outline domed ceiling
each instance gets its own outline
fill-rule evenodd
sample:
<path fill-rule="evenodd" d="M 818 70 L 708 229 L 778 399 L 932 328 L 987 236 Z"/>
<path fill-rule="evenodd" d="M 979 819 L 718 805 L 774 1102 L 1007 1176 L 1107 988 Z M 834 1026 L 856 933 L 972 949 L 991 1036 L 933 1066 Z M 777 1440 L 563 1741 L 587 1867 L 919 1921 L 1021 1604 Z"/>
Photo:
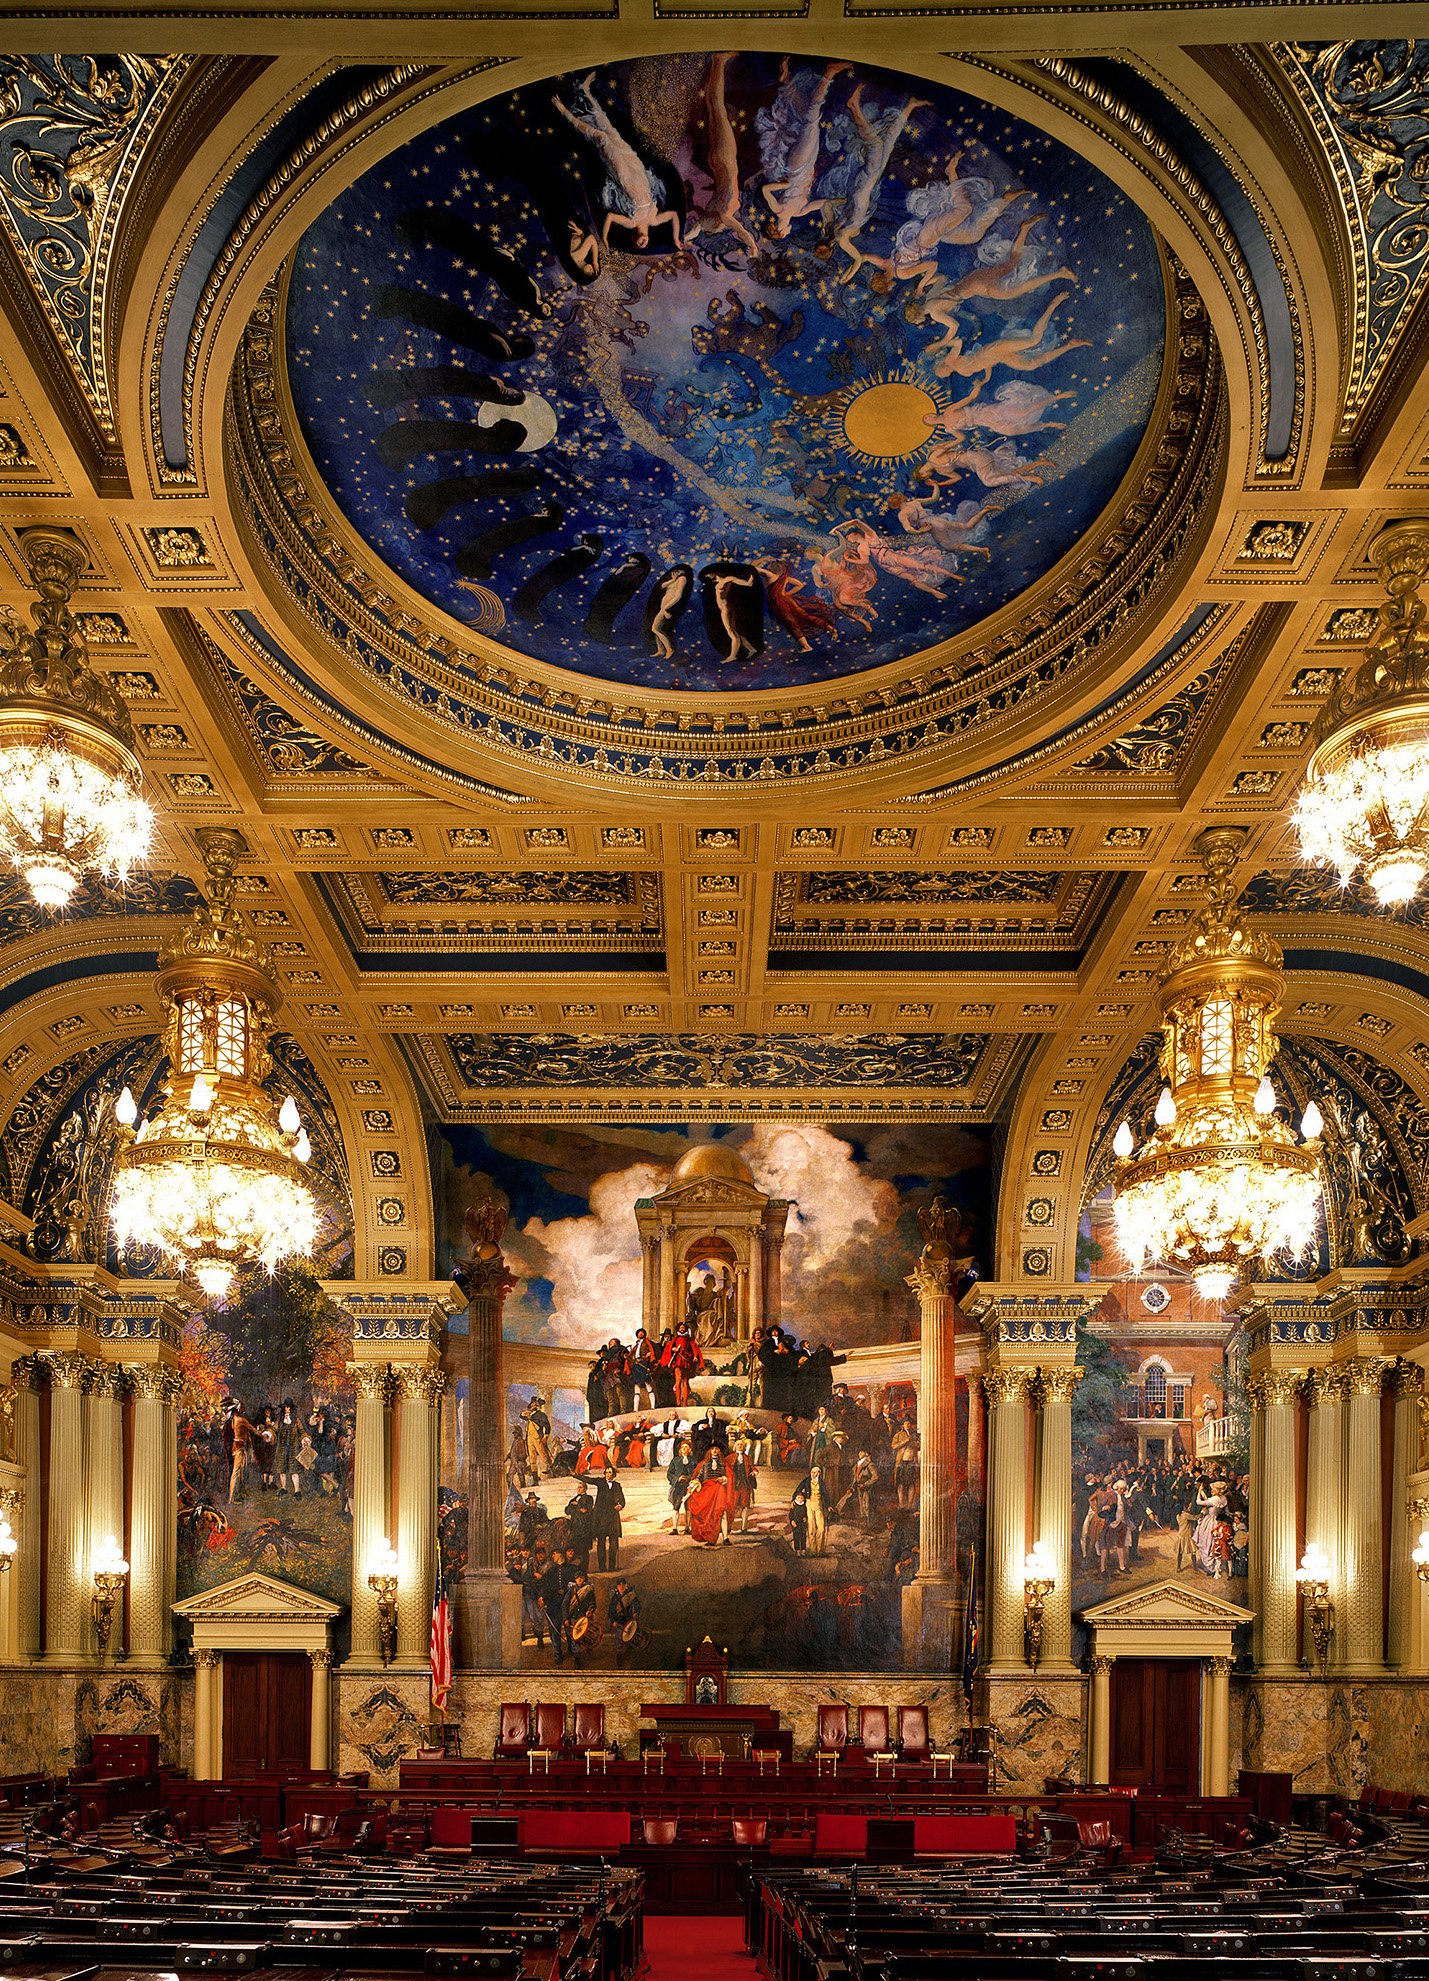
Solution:
<path fill-rule="evenodd" d="M 1158 389 L 1166 324 L 1165 288 L 1153 233 L 1135 208 L 1087 162 L 1027 124 L 948 88 L 845 62 L 719 54 L 630 61 L 525 87 L 439 124 L 369 171 L 309 229 L 290 268 L 286 325 L 289 380 L 306 442 L 336 502 L 365 542 L 430 602 L 508 649 L 591 677 L 659 690 L 788 689 L 903 660 L 976 624 L 1044 575 L 1105 509 L 1137 449 Z"/>

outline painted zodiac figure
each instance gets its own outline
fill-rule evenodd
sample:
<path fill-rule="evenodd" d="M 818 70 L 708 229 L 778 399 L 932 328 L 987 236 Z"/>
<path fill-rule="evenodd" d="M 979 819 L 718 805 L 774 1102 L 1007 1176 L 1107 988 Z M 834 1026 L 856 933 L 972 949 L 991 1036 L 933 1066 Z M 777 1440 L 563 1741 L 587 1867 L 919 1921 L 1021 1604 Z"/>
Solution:
<path fill-rule="evenodd" d="M 910 322 L 935 321 L 952 330 L 957 303 L 973 299 L 997 302 L 1012 301 L 1058 280 L 1075 281 L 1074 271 L 1064 267 L 1040 274 L 1035 268 L 1040 250 L 1027 248 L 1028 238 L 1043 216 L 1037 215 L 1023 224 L 1009 247 L 1000 241 L 984 241 L 979 248 L 979 265 L 953 281 L 940 278 L 921 285 L 917 294 L 907 303 L 905 314 Z"/>
<path fill-rule="evenodd" d="M 853 243 L 868 222 L 882 179 L 908 123 L 916 110 L 931 107 L 925 100 L 909 97 L 902 106 L 871 117 L 865 113 L 862 103 L 863 83 L 858 83 L 850 95 L 848 109 L 863 149 L 852 184 L 843 200 L 833 230 L 834 243 L 849 259 L 850 265 L 840 274 L 840 283 L 849 283 L 867 258 Z M 843 171 L 830 175 L 830 183 L 848 176 Z"/>
<path fill-rule="evenodd" d="M 988 546 L 971 540 L 973 532 L 987 516 L 997 512 L 997 505 L 989 500 L 979 504 L 969 499 L 961 502 L 950 512 L 931 507 L 926 501 L 912 495 L 892 500 L 901 527 L 907 534 L 928 535 L 943 550 L 953 554 L 974 553 L 990 559 L 992 553 Z"/>
<path fill-rule="evenodd" d="M 835 526 L 835 533 L 856 532 L 865 557 L 877 568 L 936 598 L 946 598 L 946 584 L 962 581 L 950 557 L 932 543 L 902 544 L 894 543 L 859 518 Z"/>
<path fill-rule="evenodd" d="M 729 52 L 710 55 L 704 97 L 707 138 L 706 169 L 713 186 L 709 203 L 687 229 L 686 239 L 691 240 L 701 234 L 709 238 L 729 231 L 751 253 L 758 243 L 740 217 L 741 192 L 737 142 L 726 101 L 725 88 L 728 66 L 734 58 Z"/>
<path fill-rule="evenodd" d="M 836 536 L 833 544 L 822 552 L 808 551 L 814 583 L 829 594 L 835 609 L 866 629 L 872 628 L 878 614 L 868 599 L 879 576 L 863 542 Z"/>
<path fill-rule="evenodd" d="M 958 178 L 961 152 L 948 163 L 944 180 L 910 190 L 904 203 L 911 218 L 898 229 L 890 256 L 865 255 L 864 259 L 881 271 L 884 280 L 874 277 L 874 287 L 888 288 L 894 280 L 917 280 L 922 286 L 938 274 L 940 250 L 945 245 L 974 245 L 981 242 L 1004 213 L 1017 201 L 1032 196 L 1028 188 L 1019 188 L 997 195 L 991 181 L 978 175 Z"/>
<path fill-rule="evenodd" d="M 825 201 L 813 192 L 821 144 L 821 117 L 832 81 L 851 65 L 840 62 L 828 64 L 804 100 L 806 81 L 802 75 L 791 82 L 787 57 L 781 64 L 779 96 L 770 110 L 760 112 L 757 121 L 761 136 L 761 153 L 766 172 L 779 175 L 767 178 L 761 190 L 772 217 L 770 232 L 775 239 L 787 238 L 796 219 L 824 211 Z"/>
<path fill-rule="evenodd" d="M 1051 429 L 1065 430 L 1066 422 L 1041 417 L 1055 402 L 1076 397 L 1070 390 L 1053 391 L 1024 379 L 1009 380 L 998 386 L 990 401 L 981 397 L 986 380 L 978 379 L 966 396 L 937 413 L 927 415 L 926 422 L 934 431 L 955 435 L 978 429 L 1007 436 L 1020 435 Z"/>
<path fill-rule="evenodd" d="M 938 376 L 989 377 L 998 364 L 1024 371 L 1040 368 L 1075 349 L 1088 347 L 1089 340 L 1072 338 L 1042 349 L 1042 339 L 1057 308 L 1068 299 L 1069 292 L 1063 291 L 1050 302 L 1033 328 L 1027 331 L 1009 330 L 1002 336 L 967 349 L 959 332 L 950 327 L 945 337 L 929 348 L 930 354 L 935 352 L 934 369 Z"/>
<path fill-rule="evenodd" d="M 611 230 L 617 226 L 632 233 L 637 250 L 647 248 L 652 230 L 670 223 L 676 249 L 683 249 L 682 214 L 671 204 L 660 204 L 670 199 L 670 190 L 617 129 L 592 93 L 593 71 L 576 88 L 578 110 L 572 110 L 557 95 L 552 98 L 555 108 L 598 153 L 606 170 L 605 203 L 609 206 L 601 231 L 602 244 L 609 249 Z"/>
<path fill-rule="evenodd" d="M 1021 459 L 1014 442 L 1008 440 L 990 450 L 970 443 L 950 441 L 933 445 L 914 473 L 914 480 L 934 487 L 955 482 L 968 473 L 975 475 L 986 488 L 1011 488 L 1020 493 L 1045 484 L 1048 476 Z"/>

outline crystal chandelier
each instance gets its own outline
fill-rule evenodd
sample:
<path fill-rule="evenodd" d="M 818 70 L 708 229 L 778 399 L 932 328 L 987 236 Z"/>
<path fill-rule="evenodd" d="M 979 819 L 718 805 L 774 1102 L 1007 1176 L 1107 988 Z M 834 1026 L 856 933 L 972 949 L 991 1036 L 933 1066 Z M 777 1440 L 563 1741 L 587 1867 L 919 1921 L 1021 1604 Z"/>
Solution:
<path fill-rule="evenodd" d="M 1306 859 L 1335 866 L 1345 886 L 1359 867 L 1383 907 L 1400 906 L 1413 898 L 1429 870 L 1429 631 L 1419 588 L 1429 567 L 1429 521 L 1393 522 L 1376 536 L 1369 550 L 1389 598 L 1379 607 L 1380 627 L 1361 667 L 1342 684 L 1317 720 L 1314 746 L 1295 819 Z"/>
<path fill-rule="evenodd" d="M 1163 1086 L 1150 1139 L 1138 1150 L 1129 1124 L 1123 1121 L 1113 1144 L 1118 1160 L 1113 1180 L 1118 1236 L 1127 1256 L 1142 1266 L 1154 1260 L 1187 1271 L 1203 1298 L 1222 1300 L 1248 1267 L 1283 1253 L 1301 1257 L 1315 1244 L 1321 1190 L 1318 1138 L 1324 1125 L 1312 1100 L 1301 1122 L 1302 1141 L 1275 1115 L 1276 1095 L 1266 1070 L 1277 1048 L 1274 1024 L 1283 987 L 1281 950 L 1271 939 L 1245 930 L 1235 915 L 1235 866 L 1246 834 L 1243 827 L 1207 830 L 1195 843 L 1208 871 L 1209 893 L 1194 930 L 1168 957 L 1160 981 Z"/>
<path fill-rule="evenodd" d="M 23 532 L 20 540 L 40 602 L 30 608 L 34 625 L 0 661 L 0 850 L 11 858 L 37 903 L 52 910 L 65 906 L 86 870 L 121 880 L 148 851 L 153 815 L 140 794 L 141 777 L 128 710 L 119 694 L 88 667 L 84 643 L 68 606 L 86 561 L 82 545 L 61 532 L 36 529 Z"/>
<path fill-rule="evenodd" d="M 276 1116 L 262 1084 L 271 1066 L 267 1043 L 280 996 L 268 951 L 248 930 L 234 902 L 234 861 L 245 845 L 237 833 L 213 830 L 199 835 L 208 871 L 208 902 L 164 944 L 157 983 L 167 1011 L 168 1086 L 157 1114 L 135 1126 L 139 1111 L 127 1086 L 115 1107 L 123 1144 L 116 1159 L 110 1215 L 117 1240 L 158 1249 L 214 1299 L 230 1292 L 239 1268 L 256 1262 L 271 1271 L 285 1259 L 310 1256 L 318 1233 L 314 1191 L 302 1172 L 313 1151 L 291 1095 Z"/>

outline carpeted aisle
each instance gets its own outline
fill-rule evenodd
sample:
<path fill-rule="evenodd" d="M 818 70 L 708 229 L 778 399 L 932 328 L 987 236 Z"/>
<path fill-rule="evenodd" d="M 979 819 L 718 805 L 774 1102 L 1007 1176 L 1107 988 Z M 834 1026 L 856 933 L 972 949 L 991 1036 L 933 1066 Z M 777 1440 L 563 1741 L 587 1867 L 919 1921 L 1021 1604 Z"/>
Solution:
<path fill-rule="evenodd" d="M 649 1981 L 755 1981 L 757 1967 L 744 1948 L 744 1923 L 742 1917 L 722 1915 L 646 1915 L 644 1940 Z"/>

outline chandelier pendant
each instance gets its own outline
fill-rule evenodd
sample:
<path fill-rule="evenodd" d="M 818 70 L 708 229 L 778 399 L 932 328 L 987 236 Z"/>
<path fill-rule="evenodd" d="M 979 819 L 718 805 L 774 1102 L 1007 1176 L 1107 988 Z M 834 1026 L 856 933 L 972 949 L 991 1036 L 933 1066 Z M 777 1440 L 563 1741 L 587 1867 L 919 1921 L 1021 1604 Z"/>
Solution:
<path fill-rule="evenodd" d="M 1224 827 L 1204 832 L 1195 842 L 1208 874 L 1208 898 L 1193 932 L 1169 955 L 1159 981 L 1164 1085 L 1151 1135 L 1139 1149 L 1127 1122 L 1116 1132 L 1114 1189 L 1118 1239 L 1138 1267 L 1153 1262 L 1188 1272 L 1203 1297 L 1220 1300 L 1248 1273 L 1282 1254 L 1303 1258 L 1316 1242 L 1322 1191 L 1319 1140 L 1322 1122 L 1312 1102 L 1302 1121 L 1303 1141 L 1276 1114 L 1276 1096 L 1267 1071 L 1278 1045 L 1274 1027 L 1283 990 L 1283 955 L 1271 938 L 1248 931 L 1236 916 L 1235 867 L 1246 836 L 1244 828 Z"/>
<path fill-rule="evenodd" d="M 263 1083 L 272 1069 L 268 1043 L 280 996 L 269 952 L 249 931 L 235 903 L 234 865 L 245 844 L 236 832 L 212 831 L 198 835 L 208 870 L 208 901 L 164 944 L 157 984 L 167 1012 L 168 1083 L 157 1114 L 142 1122 L 127 1086 L 115 1108 L 122 1144 L 115 1166 L 110 1218 L 118 1241 L 156 1248 L 214 1299 L 229 1294 L 240 1269 L 257 1263 L 270 1272 L 285 1260 L 312 1256 L 319 1217 L 314 1189 L 305 1172 L 312 1148 L 291 1096 L 276 1115 Z"/>
<path fill-rule="evenodd" d="M 39 600 L 30 610 L 34 625 L 0 661 L 0 852 L 8 856 L 41 906 L 55 910 L 67 904 L 86 872 L 121 881 L 147 855 L 154 818 L 141 793 L 142 780 L 129 712 L 119 694 L 89 667 L 84 643 L 69 606 L 86 561 L 82 545 L 63 532 L 32 528 L 19 538 Z"/>
<path fill-rule="evenodd" d="M 1311 863 L 1335 867 L 1344 886 L 1360 871 L 1383 907 L 1399 907 L 1415 897 L 1429 870 L 1429 609 L 1419 593 L 1429 567 L 1429 521 L 1392 522 L 1375 537 L 1369 552 L 1388 596 L 1379 609 L 1380 626 L 1361 667 L 1340 686 L 1317 720 L 1314 745 L 1295 818 L 1304 855 Z"/>

